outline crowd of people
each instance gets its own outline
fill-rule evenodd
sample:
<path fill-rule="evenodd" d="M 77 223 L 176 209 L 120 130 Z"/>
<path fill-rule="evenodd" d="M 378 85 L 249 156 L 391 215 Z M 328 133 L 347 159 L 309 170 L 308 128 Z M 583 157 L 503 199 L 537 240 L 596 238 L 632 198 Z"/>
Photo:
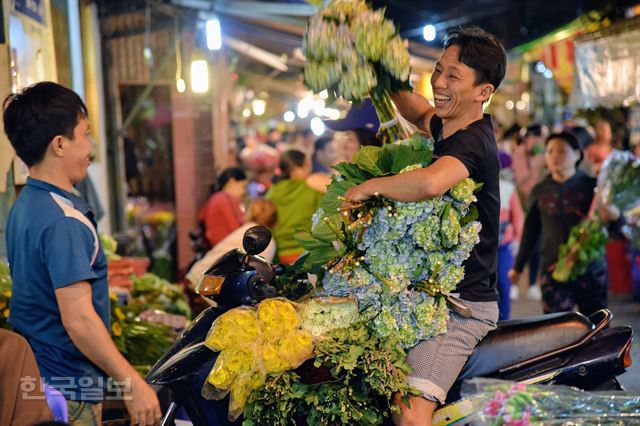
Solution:
<path fill-rule="evenodd" d="M 243 167 L 230 167 L 221 172 L 210 196 L 197 215 L 211 249 L 212 250 L 187 273 L 187 279 L 194 284 L 206 261 L 210 261 L 224 252 L 219 247 L 242 247 L 242 233 L 237 230 L 247 229 L 247 223 L 255 223 L 269 227 L 272 232 L 275 251 L 268 250 L 268 259 L 285 264 L 293 264 L 303 251 L 294 237 L 297 230 L 307 229 L 330 180 L 332 166 L 342 161 L 350 161 L 362 146 L 372 145 L 381 146 L 381 141 L 377 136 L 379 122 L 374 108 L 369 100 L 361 105 L 351 108 L 345 118 L 338 120 L 327 120 L 326 124 L 332 131 L 331 135 L 315 138 L 311 132 L 306 130 L 285 137 L 275 129 L 269 132 L 264 141 L 253 140 L 244 144 L 239 154 L 239 162 Z M 256 209 L 274 211 L 273 217 L 260 220 L 254 216 Z"/>

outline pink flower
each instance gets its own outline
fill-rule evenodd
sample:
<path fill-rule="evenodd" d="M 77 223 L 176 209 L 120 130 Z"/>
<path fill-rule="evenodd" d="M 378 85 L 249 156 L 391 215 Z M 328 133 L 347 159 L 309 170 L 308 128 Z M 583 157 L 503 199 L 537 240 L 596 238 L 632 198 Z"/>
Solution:
<path fill-rule="evenodd" d="M 511 396 L 518 392 L 527 390 L 525 385 L 521 383 L 518 383 L 511 386 L 508 392 L 508 395 Z"/>
<path fill-rule="evenodd" d="M 498 401 L 494 400 L 490 400 L 487 404 L 484 411 L 485 413 L 486 414 L 490 416 L 495 416 L 494 417 L 498 415 L 501 409 L 502 405 Z"/>
<path fill-rule="evenodd" d="M 497 391 L 494 399 L 490 400 L 487 404 L 484 411 L 486 415 L 493 416 L 498 416 L 498 415 L 502 409 L 502 406 L 506 399 L 506 393 L 502 391 Z"/>

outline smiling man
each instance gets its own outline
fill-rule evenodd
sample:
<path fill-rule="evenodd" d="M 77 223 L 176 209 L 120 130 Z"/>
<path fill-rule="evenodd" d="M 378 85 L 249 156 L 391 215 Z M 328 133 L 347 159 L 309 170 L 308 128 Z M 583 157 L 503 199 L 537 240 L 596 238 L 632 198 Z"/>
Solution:
<path fill-rule="evenodd" d="M 410 408 L 401 403 L 399 396 L 395 401 L 403 410 L 393 418 L 398 425 L 430 425 L 433 412 L 439 403 L 444 403 L 446 396 L 470 354 L 483 337 L 497 325 L 498 313 L 496 279 L 499 215 L 499 166 L 498 151 L 490 116 L 483 113 L 483 107 L 504 78 L 506 63 L 505 50 L 495 37 L 476 27 L 467 27 L 450 31 L 444 42 L 444 52 L 437 62 L 431 80 L 435 101 L 435 108 L 419 94 L 404 91 L 394 95 L 394 100 L 401 114 L 435 139 L 434 161 L 429 167 L 393 176 L 372 179 L 348 190 L 344 197 L 351 201 L 365 200 L 376 194 L 400 201 L 418 201 L 443 195 L 452 187 L 467 177 L 484 184 L 477 196 L 477 206 L 482 227 L 480 240 L 465 263 L 465 276 L 455 291 L 471 311 L 471 317 L 465 317 L 451 310 L 447 333 L 419 344 L 408 353 L 408 360 L 414 370 L 409 379 L 410 383 L 422 392 L 422 397 L 410 397 Z"/>
<path fill-rule="evenodd" d="M 3 103 L 5 131 L 17 154 L 28 166 L 30 176 L 9 214 L 6 236 L 13 288 L 9 321 L 16 331 L 25 337 L 33 350 L 43 380 L 63 393 L 67 401 L 70 423 L 74 425 L 101 425 L 101 407 L 107 375 L 122 383 L 127 383 L 124 396 L 133 424 L 150 425 L 157 423 L 161 413 L 155 392 L 126 361 L 117 349 L 110 336 L 110 316 L 106 259 L 101 247 L 93 214 L 79 198 L 73 195 L 73 185 L 85 178 L 93 147 L 90 137 L 86 106 L 76 93 L 55 83 L 44 82 L 28 87 L 21 93 L 9 95 Z"/>

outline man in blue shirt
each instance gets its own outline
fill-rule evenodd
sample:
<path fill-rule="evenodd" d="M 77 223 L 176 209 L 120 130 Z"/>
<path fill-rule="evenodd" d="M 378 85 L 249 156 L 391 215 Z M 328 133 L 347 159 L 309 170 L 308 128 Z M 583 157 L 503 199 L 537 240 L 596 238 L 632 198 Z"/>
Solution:
<path fill-rule="evenodd" d="M 17 154 L 29 168 L 30 177 L 11 210 L 7 225 L 7 245 L 13 285 L 10 322 L 16 331 L 23 335 L 32 347 L 43 379 L 62 392 L 69 406 L 70 422 L 82 424 L 100 424 L 102 395 L 108 375 L 121 384 L 126 382 L 124 399 L 134 424 L 149 425 L 157 423 L 161 415 L 156 394 L 119 353 L 110 336 L 109 304 L 106 260 L 101 247 L 93 214 L 82 200 L 72 194 L 73 185 L 86 177 L 92 150 L 86 106 L 76 93 L 55 83 L 42 82 L 25 89 L 22 93 L 9 95 L 4 102 L 4 122 L 5 130 Z"/>

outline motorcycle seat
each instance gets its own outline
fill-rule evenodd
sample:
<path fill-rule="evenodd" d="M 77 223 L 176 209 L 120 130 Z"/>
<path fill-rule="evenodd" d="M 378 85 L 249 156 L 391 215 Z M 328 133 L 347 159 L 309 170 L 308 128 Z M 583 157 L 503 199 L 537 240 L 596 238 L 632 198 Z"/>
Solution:
<path fill-rule="evenodd" d="M 594 325 L 587 317 L 577 312 L 567 312 L 498 322 L 497 328 L 489 333 L 472 352 L 459 377 L 459 381 L 468 378 L 484 376 L 494 373 L 503 368 L 548 352 L 559 349 L 576 342 L 593 330 Z"/>

